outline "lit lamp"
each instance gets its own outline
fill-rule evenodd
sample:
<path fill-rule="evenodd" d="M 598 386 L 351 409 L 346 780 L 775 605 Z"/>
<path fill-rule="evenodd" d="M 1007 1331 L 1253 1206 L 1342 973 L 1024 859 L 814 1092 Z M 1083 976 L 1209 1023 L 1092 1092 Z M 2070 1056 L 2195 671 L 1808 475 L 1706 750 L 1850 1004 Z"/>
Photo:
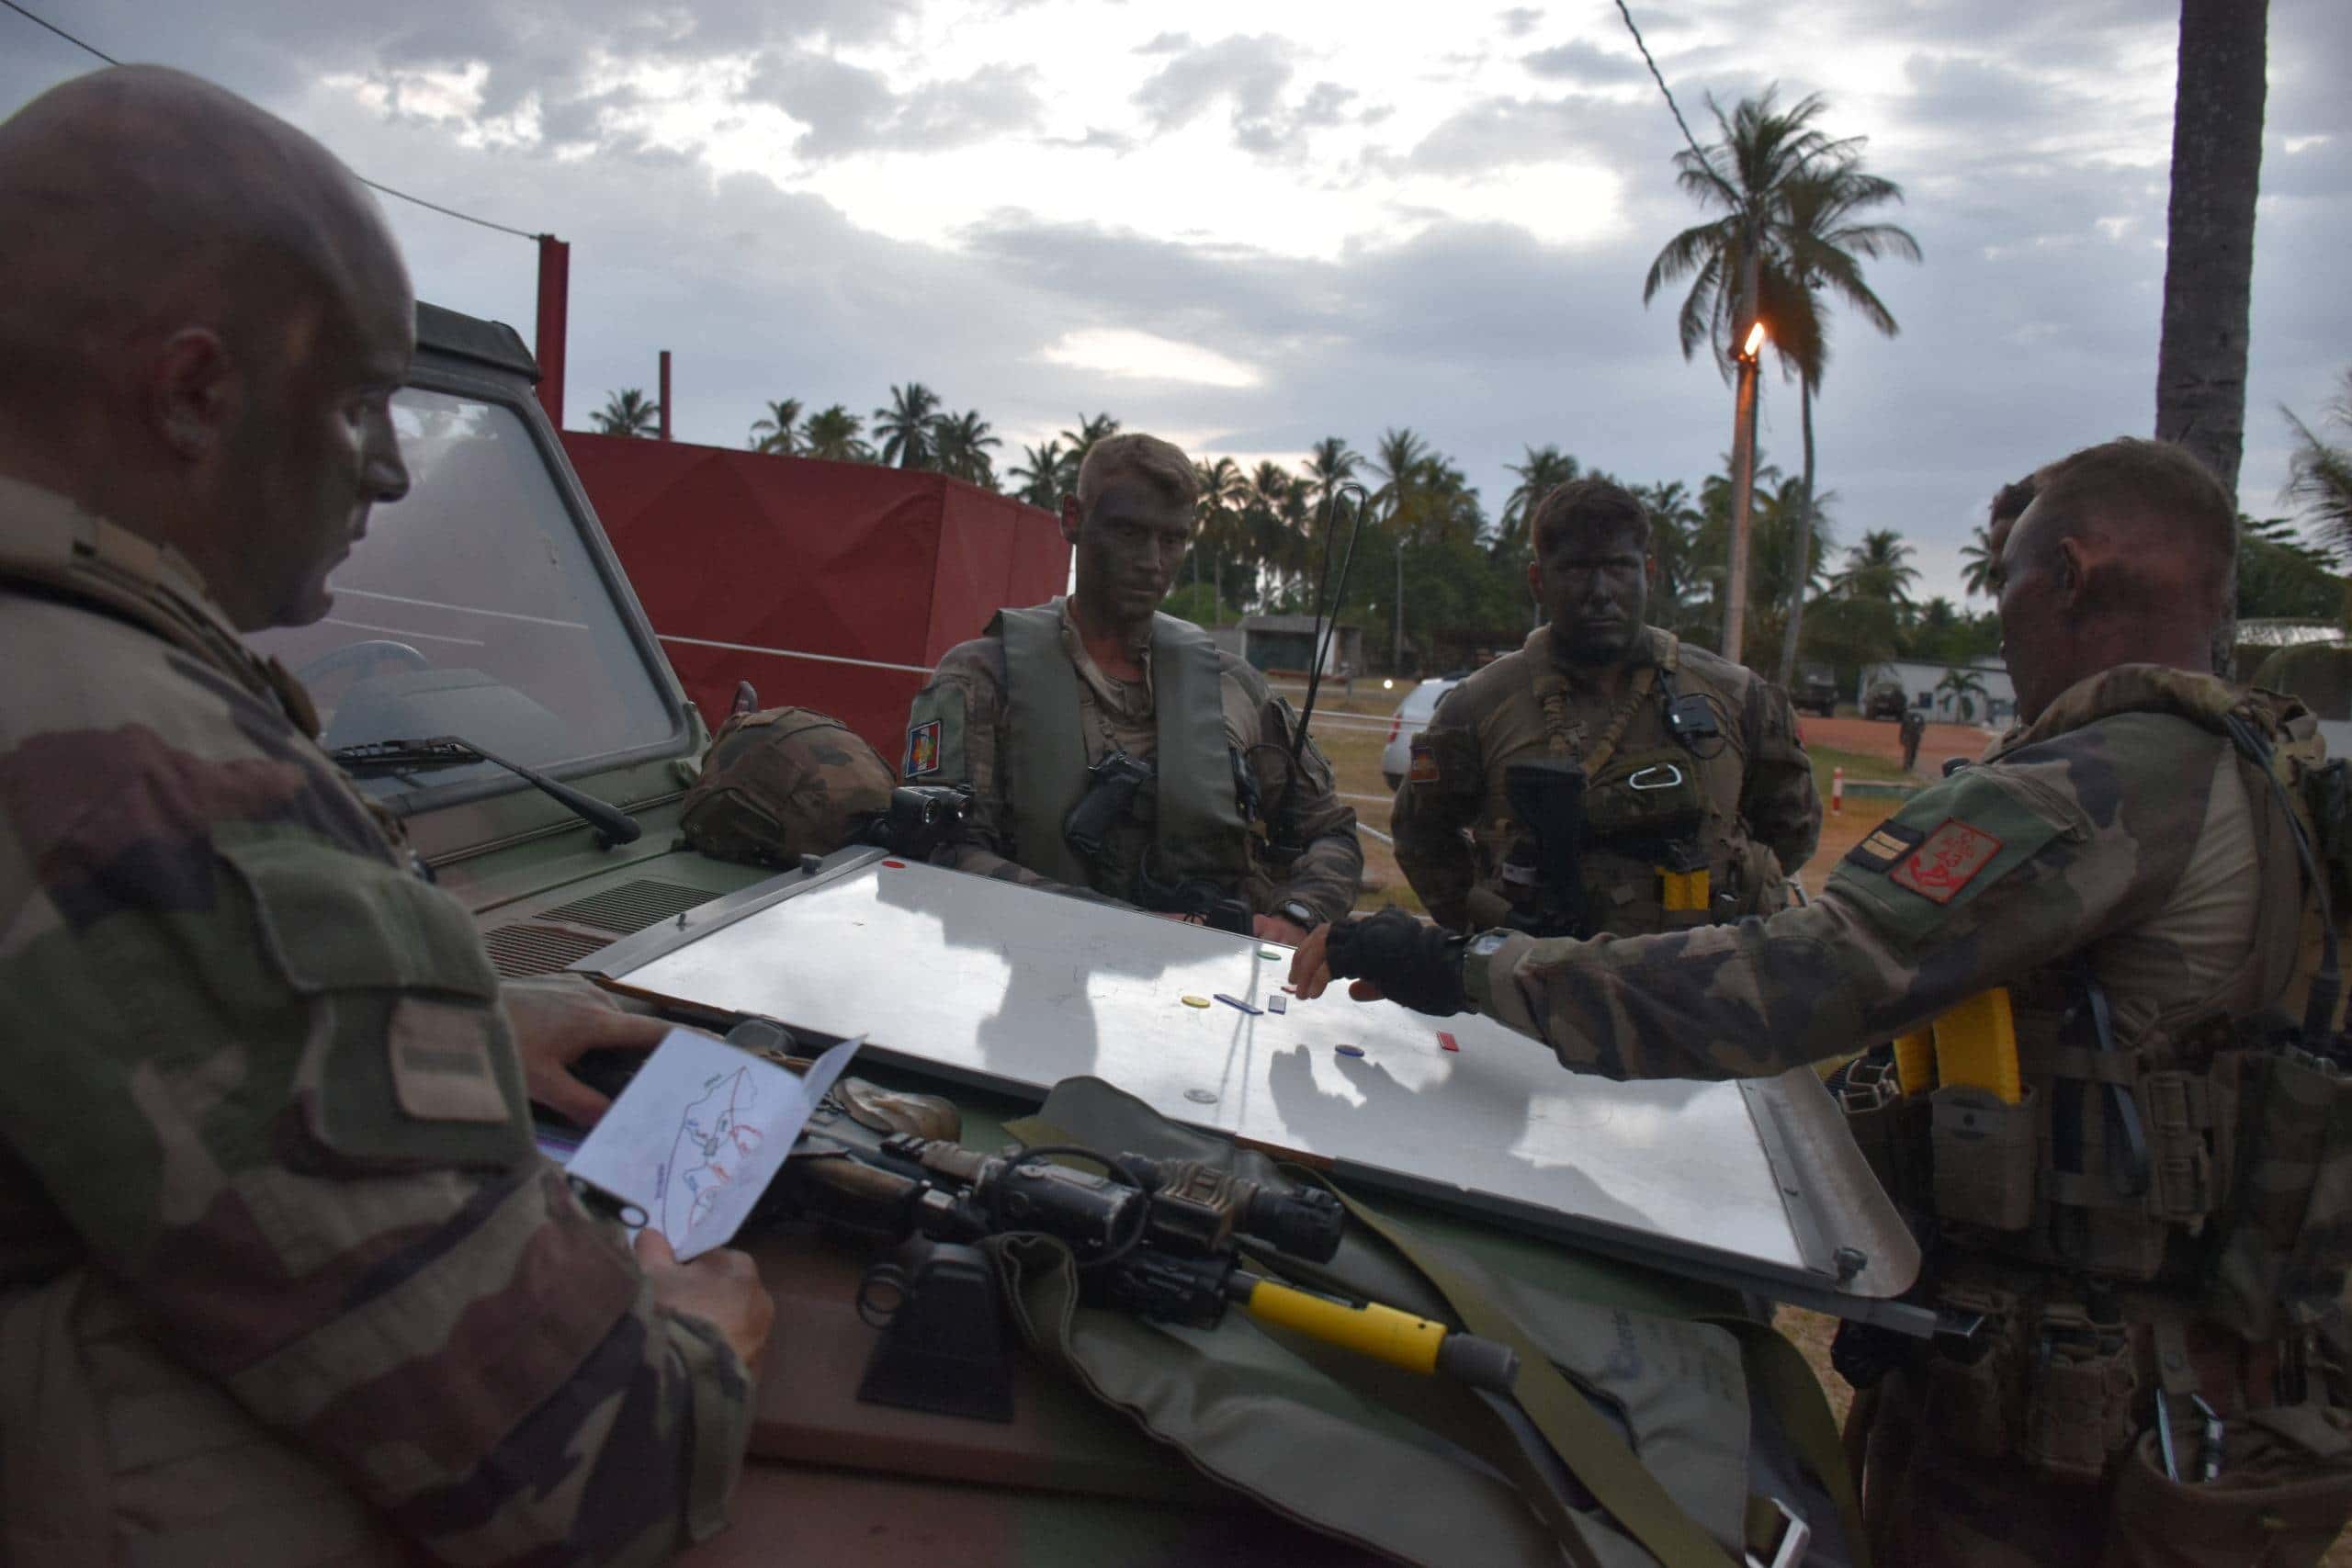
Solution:
<path fill-rule="evenodd" d="M 1760 353 L 1769 337 L 1761 318 L 1752 321 L 1736 358 L 1736 380 L 1733 476 L 1732 533 L 1727 577 L 1723 656 L 1735 663 L 1741 662 L 1747 584 L 1755 454 L 1754 437 Z"/>

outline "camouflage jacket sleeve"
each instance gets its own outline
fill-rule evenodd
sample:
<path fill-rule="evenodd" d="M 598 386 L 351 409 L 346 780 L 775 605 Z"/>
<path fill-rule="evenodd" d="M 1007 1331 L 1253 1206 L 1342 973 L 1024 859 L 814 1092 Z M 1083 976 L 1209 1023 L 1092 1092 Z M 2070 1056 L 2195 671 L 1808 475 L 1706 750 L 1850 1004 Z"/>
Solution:
<path fill-rule="evenodd" d="M 1485 786 L 1476 731 L 1457 703 L 1451 716 L 1442 706 L 1434 721 L 1412 740 L 1408 775 L 1396 791 L 1391 821 L 1395 854 L 1403 874 L 1430 915 L 1441 925 L 1458 931 L 1468 925 L 1466 900 L 1476 881 L 1477 869 L 1463 831 L 1476 821 L 1483 803 Z"/>
<path fill-rule="evenodd" d="M 933 853 L 933 863 L 1100 903 L 1126 907 L 1090 888 L 1066 884 L 1030 870 L 1014 860 L 1013 816 L 1007 792 L 1011 783 L 1003 762 L 1007 739 L 1002 644 L 992 637 L 961 643 L 947 652 L 911 705 L 903 773 L 909 783 L 971 786 L 972 804 L 960 835 Z"/>
<path fill-rule="evenodd" d="M 749 1430 L 752 1392 L 741 1362 L 710 1325 L 661 1310 L 615 1229 L 589 1216 L 532 1144 L 521 1077 L 491 965 L 463 907 L 395 867 L 356 799 L 274 713 L 222 683 L 209 724 L 162 734 L 143 724 L 22 735 L 0 757 L 0 992 L 15 1022 L 7 1053 L 16 1081 L 40 1090 L 0 1097 L 0 1135 L 62 1212 L 89 1259 L 139 1301 L 155 1342 L 292 1445 L 323 1461 L 424 1552 L 452 1561 L 650 1562 L 718 1528 Z"/>
<path fill-rule="evenodd" d="M 1759 678 L 1751 680 L 1741 722 L 1747 742 L 1747 760 L 1739 808 L 1750 838 L 1772 850 L 1785 871 L 1792 874 L 1810 860 L 1818 844 L 1822 810 L 1810 760 L 1799 741 L 1795 716 L 1785 691 Z"/>
<path fill-rule="evenodd" d="M 2058 737 L 1929 786 L 1840 862 L 1817 902 L 1769 918 L 1671 934 L 1584 942 L 1512 936 L 1464 976 L 1475 1005 L 1509 1026 L 1549 1043 L 1566 1067 L 1619 1078 L 1759 1077 L 1861 1047 L 1910 1029 L 1984 989 L 2007 983 L 2154 914 L 2178 879 L 2204 820 L 2220 740 L 2177 720 L 2136 715 Z"/>
<path fill-rule="evenodd" d="M 1268 869 L 1273 880 L 1257 912 L 1272 914 L 1287 901 L 1307 904 L 1324 921 L 1339 920 L 1353 908 L 1362 880 L 1363 858 L 1354 809 L 1338 797 L 1334 770 L 1310 736 L 1302 746 L 1295 790 L 1290 795 L 1290 821 L 1271 821 L 1291 786 L 1289 747 L 1299 719 L 1286 699 L 1268 690 L 1257 711 L 1258 739 L 1251 748 L 1251 770 L 1273 839 L 1288 835 L 1304 849 L 1293 861 L 1270 863 Z"/>

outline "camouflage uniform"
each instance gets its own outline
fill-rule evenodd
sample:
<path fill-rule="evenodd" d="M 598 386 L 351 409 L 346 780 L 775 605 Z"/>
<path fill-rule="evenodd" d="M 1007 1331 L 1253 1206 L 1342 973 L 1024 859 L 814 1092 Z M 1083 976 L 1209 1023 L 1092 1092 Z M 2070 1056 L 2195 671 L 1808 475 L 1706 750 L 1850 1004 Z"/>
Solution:
<path fill-rule="evenodd" d="M 748 1433 L 752 1394 L 741 1363 L 714 1326 L 660 1309 L 616 1233 L 586 1213 L 533 1145 L 522 1080 L 492 970 L 465 908 L 412 875 L 400 840 L 314 745 L 307 701 L 280 670 L 247 652 L 184 560 L 33 488 L 0 479 L 0 664 L 22 673 L 0 699 L 0 971 L 13 1092 L 0 1099 L 0 1557 L 24 1563 L 368 1562 L 652 1561 L 719 1528 Z"/>
<path fill-rule="evenodd" d="M 1589 931 L 1643 935 L 1785 908 L 1785 876 L 1809 860 L 1818 840 L 1821 807 L 1786 694 L 1746 670 L 1651 627 L 1623 666 L 1628 682 L 1617 700 L 1604 700 L 1577 667 L 1555 660 L 1548 626 L 1532 632 L 1522 650 L 1496 660 L 1445 694 L 1430 727 L 1412 744 L 1412 773 L 1397 791 L 1392 821 L 1398 863 L 1432 918 L 1456 931 L 1511 923 L 1503 867 L 1526 833 L 1506 793 L 1506 769 L 1516 761 L 1551 757 L 1577 760 L 1589 776 L 1583 912 Z M 1593 832 L 1615 809 L 1668 797 L 1627 786 L 1662 775 L 1691 775 L 1687 825 L 1673 835 L 1691 863 L 1675 872 L 1706 868 L 1709 892 L 1693 908 L 1668 908 L 1657 844 L 1600 839 Z M 1708 699 L 1724 737 L 1693 750 L 1665 728 L 1661 684 Z"/>
<path fill-rule="evenodd" d="M 1339 919 L 1353 908 L 1363 863 L 1353 809 L 1338 800 L 1330 765 L 1310 739 L 1302 752 L 1302 773 L 1294 798 L 1295 857 L 1285 861 L 1275 852 L 1266 818 L 1284 797 L 1290 780 L 1288 754 L 1298 716 L 1256 670 L 1222 649 L 1217 658 L 1227 744 L 1245 760 L 1259 807 L 1250 817 L 1249 863 L 1235 879 L 1253 912 L 1272 915 L 1286 902 L 1304 903 L 1320 920 Z M 993 633 L 950 649 L 914 703 L 917 716 L 944 714 L 944 739 L 932 767 L 909 766 L 906 777 L 919 783 L 972 785 L 975 797 L 962 841 L 945 853 L 946 864 L 1028 885 L 1069 891 L 1066 886 L 1029 868 L 1014 836 L 1005 656 L 1002 636 Z M 1108 677 L 1087 652 L 1064 599 L 1057 599 L 1063 649 L 1078 672 L 1086 761 L 1091 767 L 1116 748 L 1139 761 L 1152 758 L 1159 742 L 1148 649 L 1141 683 Z M 1090 881 L 1091 893 L 1133 902 L 1136 871 L 1152 840 L 1156 784 L 1146 784 L 1136 796 L 1130 820 L 1114 833 Z"/>
<path fill-rule="evenodd" d="M 2290 702 L 2154 666 L 2122 666 L 2077 684 L 1986 761 L 1928 788 L 1841 861 L 1818 902 L 1761 921 L 1639 940 L 1583 943 L 1507 935 L 1481 942 L 1464 977 L 1479 1010 L 1550 1043 L 1566 1067 L 1620 1077 L 1762 1076 L 1898 1036 L 1897 1057 L 1930 1020 L 1938 1089 L 1915 1100 L 1894 1195 L 1941 1235 L 1926 1299 L 1985 1319 L 1974 1339 L 1916 1357 L 1887 1381 L 1871 1441 L 1871 1508 L 1886 1562 L 1994 1563 L 2313 1562 L 2352 1508 L 2352 1419 L 2330 1359 L 2352 1211 L 2316 1172 L 2352 1168 L 2352 1102 L 2334 1071 L 2275 1045 L 2301 1021 L 2318 962 L 2319 905 L 2306 884 L 2272 777 L 2317 762 L 2310 716 Z M 1992 987 L 2014 1014 L 2015 1104 L 1957 1082 L 1946 1027 L 1978 1011 Z M 2227 1487 L 2198 1486 L 2199 1395 L 2225 1420 Z M 2167 1394 L 2188 1483 L 2165 1476 L 2153 1427 L 2158 1389 Z M 2224 737 L 2225 715 L 2270 739 L 2275 773 L 2256 768 Z"/>

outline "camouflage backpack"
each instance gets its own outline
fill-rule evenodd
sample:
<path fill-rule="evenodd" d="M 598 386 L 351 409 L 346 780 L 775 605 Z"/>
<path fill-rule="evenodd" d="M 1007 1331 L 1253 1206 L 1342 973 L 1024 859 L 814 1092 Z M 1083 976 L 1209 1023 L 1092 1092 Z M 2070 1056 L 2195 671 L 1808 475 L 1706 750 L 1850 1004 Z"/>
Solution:
<path fill-rule="evenodd" d="M 872 746 L 831 716 L 796 706 L 732 714 L 717 732 L 704 758 L 700 777 L 685 795 L 681 828 L 689 846 L 718 859 L 789 867 L 803 854 L 825 854 L 852 840 L 867 817 L 888 809 L 896 776 Z"/>

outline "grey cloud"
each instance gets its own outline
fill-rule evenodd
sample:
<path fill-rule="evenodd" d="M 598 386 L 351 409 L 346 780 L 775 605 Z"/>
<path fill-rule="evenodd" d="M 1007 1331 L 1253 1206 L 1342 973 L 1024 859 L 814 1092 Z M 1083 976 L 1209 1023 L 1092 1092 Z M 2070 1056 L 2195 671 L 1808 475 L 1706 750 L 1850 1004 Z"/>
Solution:
<path fill-rule="evenodd" d="M 927 82 L 902 95 L 894 92 L 882 73 L 808 51 L 797 51 L 765 58 L 742 90 L 744 98 L 775 106 L 810 128 L 795 141 L 795 152 L 807 159 L 825 160 L 869 151 L 928 151 L 964 145 L 1004 131 L 1034 129 L 1043 113 L 1034 68 L 989 64 L 963 78 Z"/>
<path fill-rule="evenodd" d="M 1462 109 L 1434 127 L 1408 154 L 1407 163 L 1424 173 L 1474 174 L 1515 164 L 1544 162 L 1623 141 L 1637 121 L 1606 100 L 1571 94 L 1554 98 L 1495 97 Z"/>
<path fill-rule="evenodd" d="M 1135 52 L 1146 55 L 1174 53 L 1193 48 L 1193 40 L 1189 33 L 1164 30 L 1147 42 L 1136 48 Z"/>
<path fill-rule="evenodd" d="M 1598 85 L 1647 78 L 1647 70 L 1636 56 L 1606 51 L 1588 42 L 1574 41 L 1528 54 L 1521 62 L 1532 73 L 1543 78 L 1566 80 L 1584 85 Z"/>
<path fill-rule="evenodd" d="M 1181 130 L 1221 104 L 1227 106 L 1234 142 L 1259 158 L 1293 158 L 1303 152 L 1308 130 L 1340 123 L 1353 91 L 1329 82 L 1318 83 L 1296 107 L 1285 101 L 1299 49 L 1286 39 L 1271 35 L 1234 35 L 1204 47 L 1166 34 L 1152 46 L 1170 45 L 1173 56 L 1136 92 L 1135 99 L 1155 133 Z"/>
<path fill-rule="evenodd" d="M 1542 21 L 1544 14 L 1541 10 L 1522 6 L 1510 8 L 1497 14 L 1497 19 L 1506 37 L 1516 39 L 1526 36 Z"/>

